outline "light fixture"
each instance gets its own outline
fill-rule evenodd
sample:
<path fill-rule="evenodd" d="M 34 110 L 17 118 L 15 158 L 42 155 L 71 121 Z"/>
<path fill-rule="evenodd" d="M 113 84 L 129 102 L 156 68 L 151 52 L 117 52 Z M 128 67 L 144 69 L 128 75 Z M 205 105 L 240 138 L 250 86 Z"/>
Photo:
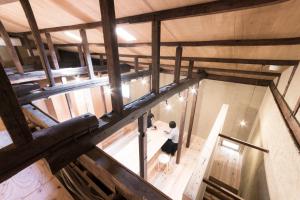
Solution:
<path fill-rule="evenodd" d="M 239 145 L 226 140 L 223 140 L 222 142 L 222 146 L 232 149 L 238 151 L 239 149 Z"/>
<path fill-rule="evenodd" d="M 125 83 L 123 83 L 122 86 L 122 96 L 125 98 L 130 98 L 130 89 L 129 84 Z"/>
<path fill-rule="evenodd" d="M 73 39 L 79 42 L 83 41 L 81 40 L 83 39 L 79 36 L 69 31 L 64 31 L 64 34 Z"/>
<path fill-rule="evenodd" d="M 144 78 L 143 77 L 141 82 L 144 86 L 147 82 L 148 81 Z"/>
<path fill-rule="evenodd" d="M 131 79 L 131 82 L 136 82 L 136 79 Z"/>
<path fill-rule="evenodd" d="M 110 95 L 112 92 L 111 88 L 108 86 L 107 85 L 104 89 L 104 93 L 108 95 Z"/>
<path fill-rule="evenodd" d="M 247 121 L 244 120 L 240 121 L 240 125 L 241 127 L 245 127 L 246 126 L 246 122 Z"/>
<path fill-rule="evenodd" d="M 121 27 L 117 27 L 116 30 L 117 35 L 121 37 L 123 39 L 127 41 L 135 41 L 136 39 L 135 37 L 128 32 L 122 28 Z"/>
<path fill-rule="evenodd" d="M 194 96 L 197 92 L 197 91 L 195 87 L 193 87 L 191 88 L 191 92 Z"/>
<path fill-rule="evenodd" d="M 168 112 L 169 111 L 173 108 L 172 107 L 169 103 L 168 105 L 168 101 L 166 99 L 166 104 L 165 108 Z"/>
<path fill-rule="evenodd" d="M 270 65 L 269 68 L 270 71 L 276 71 L 280 69 L 280 66 L 274 65 Z"/>
<path fill-rule="evenodd" d="M 184 101 L 184 97 L 180 95 L 180 92 L 179 94 L 178 99 L 181 103 L 182 102 Z"/>

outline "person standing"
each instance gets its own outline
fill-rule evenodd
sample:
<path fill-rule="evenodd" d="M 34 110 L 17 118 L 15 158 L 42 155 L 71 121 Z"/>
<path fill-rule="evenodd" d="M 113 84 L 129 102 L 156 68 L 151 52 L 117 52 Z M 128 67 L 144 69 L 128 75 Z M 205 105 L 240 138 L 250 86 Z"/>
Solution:
<path fill-rule="evenodd" d="M 179 137 L 179 131 L 177 127 L 176 126 L 176 122 L 172 121 L 169 122 L 169 127 L 171 128 L 170 132 L 167 132 L 169 135 L 168 139 L 161 148 L 162 151 L 173 156 L 174 156 L 177 150 Z"/>

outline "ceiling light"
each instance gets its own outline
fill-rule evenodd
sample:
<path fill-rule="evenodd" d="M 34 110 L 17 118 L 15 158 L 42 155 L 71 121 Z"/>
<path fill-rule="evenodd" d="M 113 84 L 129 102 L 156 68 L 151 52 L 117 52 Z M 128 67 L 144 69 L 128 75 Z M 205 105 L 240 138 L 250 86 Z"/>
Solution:
<path fill-rule="evenodd" d="M 191 88 L 191 93 L 194 95 L 197 93 L 196 88 L 192 87 L 194 88 Z"/>
<path fill-rule="evenodd" d="M 168 111 L 172 109 L 172 107 L 169 103 L 168 105 L 168 101 L 166 101 L 166 104 L 165 109 Z"/>
<path fill-rule="evenodd" d="M 83 41 L 81 40 L 83 39 L 79 36 L 73 33 L 68 31 L 64 31 L 64 34 L 73 39 L 79 42 Z"/>
<path fill-rule="evenodd" d="M 227 140 L 223 140 L 222 142 L 222 146 L 232 149 L 238 151 L 239 149 L 239 145 L 228 141 Z"/>
<path fill-rule="evenodd" d="M 123 28 L 117 27 L 116 30 L 117 35 L 121 37 L 123 39 L 127 41 L 135 41 L 136 39 L 135 37 L 125 30 Z"/>
<path fill-rule="evenodd" d="M 123 84 L 122 85 L 122 96 L 125 98 L 130 98 L 130 91 L 129 84 L 125 83 Z"/>
<path fill-rule="evenodd" d="M 141 82 L 144 86 L 147 82 L 147 81 L 144 77 Z"/>
<path fill-rule="evenodd" d="M 246 122 L 247 121 L 244 120 L 240 121 L 240 125 L 241 127 L 245 127 L 246 126 Z"/>
<path fill-rule="evenodd" d="M 269 68 L 270 71 L 276 71 L 280 69 L 280 66 L 274 65 L 270 65 Z"/>
<path fill-rule="evenodd" d="M 179 97 L 178 98 L 180 102 L 183 102 L 184 101 L 184 97 L 180 95 L 180 94 L 179 92 Z"/>

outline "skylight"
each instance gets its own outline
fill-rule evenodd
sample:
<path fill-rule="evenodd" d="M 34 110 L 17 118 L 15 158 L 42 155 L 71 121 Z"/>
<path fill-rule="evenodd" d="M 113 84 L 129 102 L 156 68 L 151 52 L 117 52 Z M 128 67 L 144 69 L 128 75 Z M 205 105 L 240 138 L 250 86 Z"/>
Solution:
<path fill-rule="evenodd" d="M 226 140 L 223 140 L 222 142 L 222 146 L 232 149 L 238 151 L 239 149 L 239 145 L 236 144 Z"/>
<path fill-rule="evenodd" d="M 116 29 L 117 35 L 121 37 L 123 39 L 127 41 L 135 41 L 136 39 L 135 37 L 125 30 L 123 28 L 117 27 Z"/>

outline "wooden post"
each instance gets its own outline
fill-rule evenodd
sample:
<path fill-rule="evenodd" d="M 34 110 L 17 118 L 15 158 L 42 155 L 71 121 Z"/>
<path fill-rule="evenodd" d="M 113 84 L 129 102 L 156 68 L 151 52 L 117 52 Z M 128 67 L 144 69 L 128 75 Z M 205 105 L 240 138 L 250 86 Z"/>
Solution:
<path fill-rule="evenodd" d="M 119 56 L 117 40 L 116 31 L 116 23 L 114 5 L 114 1 L 108 0 L 100 0 L 100 5 L 101 15 L 103 27 L 103 35 L 104 39 L 105 47 L 107 62 L 108 73 L 110 85 L 112 92 L 111 98 L 113 111 L 118 112 L 116 113 L 121 113 L 123 109 L 123 101 L 121 85 L 121 72 L 119 64 Z"/>
<path fill-rule="evenodd" d="M 138 57 L 136 57 L 134 58 L 134 62 L 135 66 L 134 64 L 135 70 L 135 72 L 138 72 L 139 63 L 138 62 Z"/>
<path fill-rule="evenodd" d="M 85 66 L 85 61 L 83 55 L 83 53 L 81 45 L 78 45 L 77 47 L 79 56 L 80 66 L 83 67 Z"/>
<path fill-rule="evenodd" d="M 139 160 L 140 172 L 140 176 L 146 180 L 147 180 L 147 137 L 146 133 L 147 129 L 147 113 L 144 113 L 143 115 L 138 118 L 138 122 L 139 140 Z"/>
<path fill-rule="evenodd" d="M 24 70 L 19 57 L 18 56 L 17 52 L 13 45 L 7 32 L 6 31 L 4 26 L 0 20 L 0 33 L 4 41 L 12 60 L 18 72 L 22 74 L 24 73 Z"/>
<path fill-rule="evenodd" d="M 194 119 L 196 108 L 197 99 L 198 93 L 194 94 L 193 93 L 192 102 L 191 111 L 189 123 L 188 132 L 187 138 L 186 147 L 189 148 L 191 139 L 193 125 Z M 195 89 L 198 90 L 199 85 L 198 83 L 196 87 L 195 85 Z"/>
<path fill-rule="evenodd" d="M 287 84 L 284 91 L 282 96 L 285 97 L 285 96 L 287 92 L 291 82 L 294 76 L 295 72 L 297 68 L 297 65 L 295 65 L 294 67 L 293 65 L 293 69 L 290 76 Z"/>
<path fill-rule="evenodd" d="M 193 69 L 194 65 L 194 60 L 189 60 L 188 73 L 187 79 L 188 78 L 192 78 Z"/>
<path fill-rule="evenodd" d="M 55 69 L 59 69 L 60 68 L 59 65 L 55 50 L 52 39 L 50 33 L 46 32 L 45 34 L 45 38 L 46 37 L 49 50 L 50 54 L 52 59 L 53 65 Z"/>
<path fill-rule="evenodd" d="M 174 81 L 175 83 L 179 83 L 180 79 L 180 71 L 181 65 L 182 51 L 182 47 L 180 46 L 179 45 L 176 49 L 175 67 L 174 74 Z"/>
<path fill-rule="evenodd" d="M 179 131 L 179 137 L 177 153 L 176 160 L 176 164 L 179 164 L 180 162 L 182 146 L 183 142 L 184 130 L 185 121 L 187 108 L 188 98 L 188 88 L 184 93 L 185 101 L 183 103 L 182 111 L 181 115 Z"/>
<path fill-rule="evenodd" d="M 45 71 L 47 78 L 51 87 L 55 85 L 55 83 L 50 66 L 47 56 L 38 28 L 32 9 L 28 0 L 22 0 L 20 2 L 22 6 L 31 29 L 33 38 L 40 56 L 42 65 Z"/>
<path fill-rule="evenodd" d="M 30 56 L 33 57 L 34 57 L 33 49 L 32 48 L 29 40 L 26 34 L 23 34 L 23 37 L 21 39 L 23 47 L 24 46 L 28 49 L 29 53 Z"/>
<path fill-rule="evenodd" d="M 24 115 L 21 109 L 12 87 L 3 67 L 1 63 L 0 64 L 0 97 L 1 101 L 0 106 L 0 114 L 6 128 L 7 129 L 14 144 L 17 146 L 23 145 L 32 140 L 32 136 L 28 126 Z"/>
<path fill-rule="evenodd" d="M 99 61 L 100 66 L 103 66 L 104 65 L 104 61 L 103 56 L 101 53 L 99 56 L 100 63 Z"/>
<path fill-rule="evenodd" d="M 89 78 L 92 79 L 94 78 L 94 71 L 91 57 L 90 53 L 89 48 L 87 37 L 87 35 L 85 29 L 80 29 L 80 33 L 82 40 L 82 44 L 84 52 L 83 51 L 84 55 L 84 59 L 85 58 L 88 70 Z"/>
<path fill-rule="evenodd" d="M 159 83 L 160 77 L 159 79 L 160 63 L 160 45 L 161 27 L 161 22 L 157 20 L 153 20 L 155 21 L 152 21 L 152 92 L 156 93 L 157 95 L 159 92 Z"/>

